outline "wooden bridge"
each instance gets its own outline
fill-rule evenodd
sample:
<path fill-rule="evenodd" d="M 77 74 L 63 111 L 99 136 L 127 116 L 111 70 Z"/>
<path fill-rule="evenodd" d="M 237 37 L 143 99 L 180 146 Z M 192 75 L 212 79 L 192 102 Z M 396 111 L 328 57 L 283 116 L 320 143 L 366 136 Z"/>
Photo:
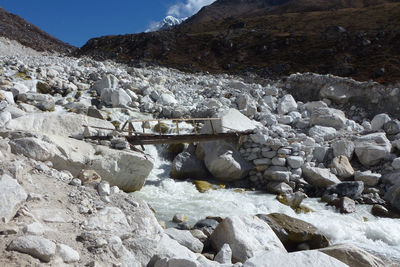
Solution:
<path fill-rule="evenodd" d="M 219 118 L 190 118 L 188 119 L 161 119 L 139 120 L 129 120 L 124 123 L 121 129 L 117 130 L 132 146 L 140 145 L 144 151 L 144 145 L 159 144 L 174 144 L 185 143 L 220 140 L 225 139 L 237 139 L 239 145 L 241 142 L 242 136 L 251 134 L 253 131 L 247 131 L 243 132 L 237 131 L 228 127 L 221 126 L 219 122 L 218 127 L 224 128 L 228 132 L 217 132 L 215 122 L 222 120 Z M 162 131 L 162 123 L 167 121 L 171 122 L 176 125 L 175 128 L 176 134 L 167 133 Z M 201 121 L 208 121 L 211 129 L 211 131 L 206 133 L 200 133 L 196 124 Z M 193 126 L 194 133 L 182 133 L 178 123 L 183 122 L 192 124 Z M 157 122 L 156 127 L 159 133 L 145 133 L 146 124 L 151 122 Z M 142 123 L 142 132 L 138 131 L 134 128 L 134 123 Z M 107 130 L 115 130 L 105 128 L 88 126 L 84 125 L 84 126 L 89 127 Z M 92 136 L 92 139 L 101 139 L 101 137 L 97 138 Z"/>

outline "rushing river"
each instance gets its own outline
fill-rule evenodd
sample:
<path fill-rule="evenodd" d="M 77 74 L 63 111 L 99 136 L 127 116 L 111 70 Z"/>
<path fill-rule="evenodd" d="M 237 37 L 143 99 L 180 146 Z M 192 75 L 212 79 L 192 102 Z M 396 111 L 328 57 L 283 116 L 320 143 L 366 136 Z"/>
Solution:
<path fill-rule="evenodd" d="M 392 259 L 400 263 L 400 220 L 374 217 L 370 212 L 372 206 L 366 205 L 357 205 L 357 213 L 342 215 L 332 207 L 328 207 L 317 199 L 306 199 L 301 203 L 316 212 L 304 214 L 297 214 L 289 207 L 278 202 L 273 195 L 262 192 L 236 192 L 232 189 L 211 190 L 205 193 L 199 193 L 190 181 L 178 181 L 170 178 L 169 174 L 171 162 L 160 157 L 155 146 L 146 146 L 146 152 L 152 155 L 155 159 L 155 166 L 141 191 L 133 193 L 149 203 L 156 212 L 157 218 L 166 222 L 168 226 L 172 226 L 171 220 L 174 215 L 178 213 L 186 215 L 190 225 L 207 216 L 218 216 L 223 217 L 231 215 L 258 214 L 266 214 L 276 212 L 286 214 L 308 222 L 316 226 L 322 233 L 326 235 L 333 244 L 348 243 L 354 244 L 371 252 L 379 254 L 387 259 Z"/>

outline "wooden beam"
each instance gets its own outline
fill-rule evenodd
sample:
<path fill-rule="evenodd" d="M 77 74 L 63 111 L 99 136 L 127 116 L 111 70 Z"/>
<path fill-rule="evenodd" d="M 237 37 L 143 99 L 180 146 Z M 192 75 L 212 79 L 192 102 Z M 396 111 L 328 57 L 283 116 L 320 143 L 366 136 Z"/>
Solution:
<path fill-rule="evenodd" d="M 250 132 L 240 132 L 242 133 L 236 132 L 238 133 L 230 133 L 208 134 L 196 134 L 174 135 L 161 135 L 129 136 L 125 137 L 129 143 L 133 145 L 140 145 L 161 144 L 172 144 L 187 143 L 207 141 L 222 140 L 222 139 L 237 138 L 243 135 L 247 135 L 252 133 Z"/>

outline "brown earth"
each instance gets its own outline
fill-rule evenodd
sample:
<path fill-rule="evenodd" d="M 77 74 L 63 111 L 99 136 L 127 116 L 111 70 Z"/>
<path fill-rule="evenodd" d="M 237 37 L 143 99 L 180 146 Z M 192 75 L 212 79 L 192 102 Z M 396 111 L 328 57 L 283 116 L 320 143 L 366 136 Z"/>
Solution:
<path fill-rule="evenodd" d="M 208 71 L 212 73 L 226 72 L 235 74 L 256 73 L 264 77 L 279 77 L 298 72 L 312 72 L 324 74 L 330 73 L 341 76 L 352 77 L 358 80 L 373 80 L 385 83 L 394 83 L 400 79 L 400 2 L 383 0 L 358 0 L 354 1 L 336 0 L 220 0 L 205 8 L 182 24 L 170 30 L 148 33 L 107 36 L 91 39 L 82 48 L 77 51 L 76 55 L 89 55 L 99 60 L 112 59 L 132 64 L 143 62 L 158 64 L 186 71 Z"/>
<path fill-rule="evenodd" d="M 8 12 L 4 9 L 0 7 L 0 36 L 5 37 L 11 40 L 15 40 L 23 45 L 34 49 L 38 51 L 46 51 L 64 53 L 68 53 L 72 52 L 76 48 L 55 38 L 18 16 Z"/>

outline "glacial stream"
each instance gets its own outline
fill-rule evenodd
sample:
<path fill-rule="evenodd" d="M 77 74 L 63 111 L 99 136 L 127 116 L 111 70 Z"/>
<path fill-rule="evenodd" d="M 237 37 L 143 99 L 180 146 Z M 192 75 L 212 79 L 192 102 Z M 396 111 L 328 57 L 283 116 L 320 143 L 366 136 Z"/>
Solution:
<path fill-rule="evenodd" d="M 146 152 L 155 157 L 155 166 L 143 188 L 134 194 L 147 201 L 156 212 L 157 218 L 166 222 L 168 227 L 173 227 L 172 218 L 177 213 L 186 215 L 190 225 L 207 216 L 218 216 L 223 217 L 231 215 L 257 214 L 262 213 L 266 214 L 276 212 L 285 214 L 308 222 L 316 226 L 320 231 L 326 235 L 333 244 L 349 243 L 354 244 L 375 254 L 379 254 L 387 259 L 392 259 L 400 262 L 400 219 L 375 218 L 370 212 L 372 206 L 366 205 L 357 205 L 357 213 L 344 215 L 337 212 L 333 207 L 329 207 L 315 199 L 306 199 L 301 203 L 315 211 L 307 214 L 297 214 L 289 207 L 278 202 L 273 195 L 262 192 L 236 192 L 232 189 L 211 190 L 205 193 L 200 193 L 190 181 L 177 181 L 169 177 L 171 162 L 160 157 L 157 148 L 153 146 L 146 146 Z"/>

